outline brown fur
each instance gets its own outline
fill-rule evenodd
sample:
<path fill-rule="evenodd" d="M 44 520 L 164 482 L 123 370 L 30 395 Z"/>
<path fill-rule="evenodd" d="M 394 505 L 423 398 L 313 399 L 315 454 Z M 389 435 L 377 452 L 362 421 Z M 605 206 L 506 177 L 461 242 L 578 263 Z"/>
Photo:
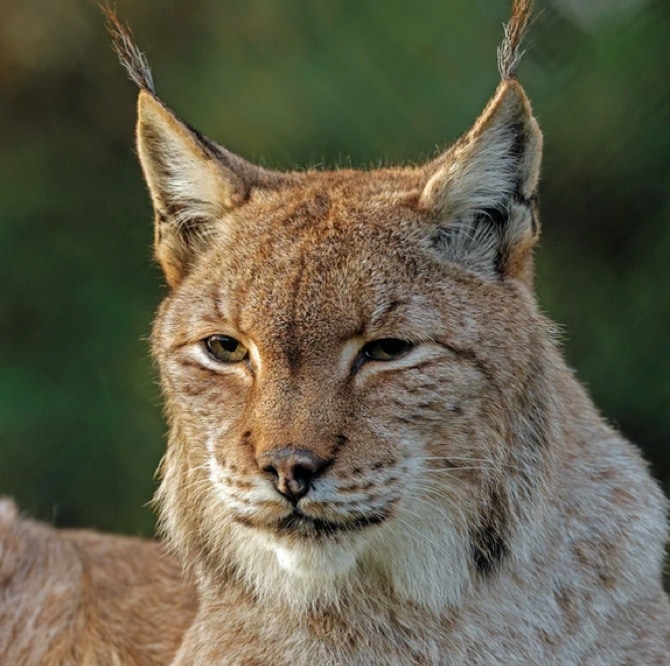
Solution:
<path fill-rule="evenodd" d="M 515 78 L 521 38 L 531 4 L 517 0 L 499 59 L 503 81 L 473 128 L 446 153 L 422 167 L 278 174 L 259 169 L 184 125 L 145 84 L 139 87 L 137 146 L 156 212 L 155 253 L 172 289 L 160 307 L 152 335 L 171 428 L 157 499 L 164 535 L 198 587 L 199 607 L 173 663 L 178 664 L 482 664 L 664 664 L 670 647 L 670 606 L 661 586 L 662 556 L 667 535 L 664 499 L 636 449 L 603 421 L 557 350 L 550 324 L 538 311 L 532 288 L 532 251 L 539 234 L 536 205 L 542 138 L 525 93 Z M 212 336 L 226 336 L 230 349 L 243 351 L 231 362 L 213 357 Z M 120 53 L 129 69 L 147 67 L 131 42 Z M 389 338 L 408 342 L 397 355 L 372 350 Z M 286 488 L 306 488 L 300 497 L 287 496 Z M 151 81 L 141 70 L 135 80 Z"/>
<path fill-rule="evenodd" d="M 99 534 L 81 530 L 56 530 L 48 526 L 19 518 L 12 502 L 0 499 L 0 663 L 13 666 L 138 665 L 163 665 L 170 662 L 197 608 L 194 591 L 182 582 L 180 568 L 158 543 L 134 538 Z"/>

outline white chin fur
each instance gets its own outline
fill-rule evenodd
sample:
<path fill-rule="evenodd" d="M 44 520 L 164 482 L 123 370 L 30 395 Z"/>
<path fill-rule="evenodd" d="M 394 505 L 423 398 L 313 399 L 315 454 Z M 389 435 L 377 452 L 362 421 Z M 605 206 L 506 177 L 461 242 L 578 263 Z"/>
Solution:
<path fill-rule="evenodd" d="M 320 542 L 284 543 L 271 539 L 267 545 L 274 553 L 281 569 L 295 576 L 302 578 L 334 578 L 344 576 L 355 567 L 359 548 L 357 548 L 354 540 L 347 539 L 347 543 L 326 543 Z"/>

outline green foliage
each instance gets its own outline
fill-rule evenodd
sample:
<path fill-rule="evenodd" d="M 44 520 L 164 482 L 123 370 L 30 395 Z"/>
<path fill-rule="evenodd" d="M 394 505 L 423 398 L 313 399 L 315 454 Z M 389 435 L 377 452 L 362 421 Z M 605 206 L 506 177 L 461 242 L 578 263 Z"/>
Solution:
<path fill-rule="evenodd" d="M 162 451 L 164 426 L 146 339 L 162 283 L 151 261 L 151 211 L 132 148 L 135 92 L 116 63 L 94 6 L 74 0 L 6 0 L 0 7 L 0 72 L 3 139 L 0 143 L 0 284 L 0 493 L 15 496 L 24 510 L 59 523 L 148 534 L 154 521 L 146 504 L 153 492 L 152 475 Z M 134 4 L 127 0 L 118 7 L 150 57 L 160 95 L 189 122 L 242 155 L 282 169 L 318 164 L 364 166 L 425 158 L 467 129 L 498 83 L 494 54 L 509 4 L 504 0 L 433 1 L 415 6 L 404 1 L 315 3 L 304 0 L 180 0 Z M 538 290 L 544 309 L 563 326 L 566 353 L 605 414 L 644 447 L 656 474 L 670 487 L 670 356 L 667 352 L 670 315 L 667 263 L 670 256 L 670 83 L 666 68 L 670 17 L 665 1 L 655 0 L 638 11 L 586 25 L 548 5 L 533 27 L 521 74 L 547 138 L 541 207 L 545 235 L 538 258 Z"/>

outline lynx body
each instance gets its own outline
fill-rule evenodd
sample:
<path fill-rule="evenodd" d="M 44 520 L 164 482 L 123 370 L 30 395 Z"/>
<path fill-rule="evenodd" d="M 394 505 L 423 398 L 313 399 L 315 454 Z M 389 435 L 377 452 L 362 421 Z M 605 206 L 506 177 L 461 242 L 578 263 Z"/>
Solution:
<path fill-rule="evenodd" d="M 529 2 L 516 1 L 499 58 L 503 82 L 472 129 L 448 151 L 424 166 L 361 171 L 274 173 L 252 165 L 187 127 L 157 98 L 146 62 L 117 22 L 115 29 L 120 57 L 139 86 L 138 150 L 156 213 L 155 250 L 171 289 L 154 322 L 153 349 L 160 371 L 171 430 L 157 498 L 163 534 L 197 589 L 199 605 L 192 623 L 186 587 L 178 594 L 190 623 L 173 663 L 198 665 L 527 664 L 669 664 L 670 605 L 660 583 L 666 534 L 666 502 L 636 448 L 605 423 L 560 355 L 549 322 L 539 313 L 532 287 L 532 252 L 539 233 L 536 205 L 542 138 L 524 91 L 515 78 L 521 36 L 530 11 Z"/>

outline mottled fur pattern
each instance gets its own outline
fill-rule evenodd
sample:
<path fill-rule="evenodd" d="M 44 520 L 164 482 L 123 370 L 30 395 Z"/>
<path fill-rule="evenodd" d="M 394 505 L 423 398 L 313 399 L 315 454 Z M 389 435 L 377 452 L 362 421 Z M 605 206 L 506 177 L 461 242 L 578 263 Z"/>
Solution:
<path fill-rule="evenodd" d="M 660 582 L 666 531 L 666 503 L 636 448 L 605 423 L 563 359 L 533 294 L 532 252 L 539 233 L 536 205 L 542 138 L 525 93 L 515 78 L 530 2 L 517 0 L 498 58 L 503 81 L 472 129 L 447 152 L 424 166 L 355 171 L 273 173 L 253 166 L 189 128 L 154 95 L 146 63 L 118 23 L 121 57 L 140 87 L 137 133 L 138 151 L 155 209 L 155 251 L 171 289 L 159 309 L 153 332 L 153 352 L 159 366 L 171 430 L 157 500 L 163 534 L 197 586 L 200 604 L 173 664 L 463 665 L 518 664 L 667 664 L 670 645 L 670 605 Z M 261 462 L 286 451 L 320 461 L 303 495 L 297 498 L 280 491 L 278 469 Z M 224 336 L 240 358 L 215 357 L 211 336 Z M 403 340 L 400 353 L 378 354 L 369 351 L 386 340 Z"/>

